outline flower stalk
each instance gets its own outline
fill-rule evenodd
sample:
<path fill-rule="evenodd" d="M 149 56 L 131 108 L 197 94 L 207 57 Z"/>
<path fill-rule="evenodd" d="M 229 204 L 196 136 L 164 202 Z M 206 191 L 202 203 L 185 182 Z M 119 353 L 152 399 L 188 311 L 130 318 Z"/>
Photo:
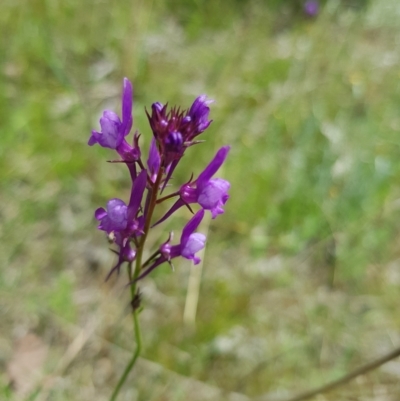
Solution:
<path fill-rule="evenodd" d="M 108 274 L 106 280 L 115 273 L 119 273 L 122 265 L 127 262 L 128 280 L 130 291 L 136 349 L 115 388 L 110 399 L 112 401 L 116 400 L 118 395 L 141 352 L 142 345 L 139 321 L 139 315 L 141 308 L 141 298 L 138 282 L 164 263 L 171 264 L 172 259 L 182 257 L 193 261 L 196 266 L 201 260 L 196 254 L 205 247 L 206 237 L 197 231 L 206 211 L 210 211 L 213 219 L 224 212 L 224 206 L 228 199 L 229 182 L 220 178 L 213 178 L 227 157 L 230 147 L 226 145 L 220 149 L 194 182 L 193 176 L 175 192 L 161 196 L 187 149 L 202 142 L 196 138 L 209 127 L 212 121 L 208 119 L 211 101 L 204 95 L 197 97 L 189 109 L 183 110 L 179 107 L 169 107 L 158 102 L 152 104 L 151 114 L 146 111 L 153 134 L 151 142 L 146 166 L 142 159 L 142 152 L 139 142 L 140 134 L 136 131 L 131 144 L 125 139 L 130 133 L 133 124 L 132 109 L 133 87 L 126 77 L 123 83 L 122 108 L 122 118 L 112 111 L 105 110 L 100 120 L 101 132 L 93 130 L 88 143 L 91 146 L 95 144 L 115 150 L 121 159 L 111 162 L 127 164 L 131 180 L 131 195 L 128 203 L 118 198 L 109 199 L 105 208 L 98 208 L 95 212 L 95 217 L 99 222 L 98 229 L 104 231 L 117 248 L 114 252 L 118 255 L 117 261 Z M 184 205 L 193 215 L 182 229 L 179 243 L 172 246 L 173 233 L 169 233 L 167 240 L 152 252 L 149 260 L 142 262 L 147 238 L 150 230 L 162 223 Z M 161 219 L 154 223 L 153 218 L 156 207 L 173 198 L 178 198 Z M 195 213 L 192 208 L 193 204 L 201 208 Z"/>

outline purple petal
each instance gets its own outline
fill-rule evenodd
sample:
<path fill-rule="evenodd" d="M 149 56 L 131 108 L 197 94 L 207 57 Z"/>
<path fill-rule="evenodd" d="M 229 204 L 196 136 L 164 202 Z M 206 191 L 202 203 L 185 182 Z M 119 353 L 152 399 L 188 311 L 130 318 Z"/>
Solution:
<path fill-rule="evenodd" d="M 206 238 L 204 234 L 198 233 L 194 233 L 189 236 L 189 237 L 187 241 L 184 246 L 183 246 L 181 251 L 181 255 L 187 259 L 195 261 L 194 262 L 194 264 L 198 264 L 201 260 L 195 256 L 196 253 L 201 250 L 205 247 Z"/>
<path fill-rule="evenodd" d="M 218 170 L 224 162 L 230 149 L 230 146 L 225 146 L 220 148 L 216 154 L 213 159 L 199 176 L 197 180 L 197 187 L 201 190 L 203 186 L 207 183 Z"/>
<path fill-rule="evenodd" d="M 97 209 L 96 208 L 95 215 L 94 213 L 96 219 L 100 221 L 101 220 L 106 216 L 107 216 L 107 213 L 105 209 L 101 207 Z"/>
<path fill-rule="evenodd" d="M 108 110 L 104 111 L 100 120 L 101 132 L 93 131 L 88 143 L 91 146 L 97 143 L 101 146 L 113 149 L 117 149 L 121 144 L 127 134 L 128 135 L 131 129 L 133 120 L 132 117 L 132 101 L 133 92 L 132 85 L 126 77 L 123 84 L 122 105 L 122 122 L 116 113 Z"/>
<path fill-rule="evenodd" d="M 153 135 L 153 137 L 150 146 L 149 152 L 149 156 L 147 162 L 151 177 L 153 184 L 155 181 L 155 179 L 160 167 L 160 163 L 161 161 L 159 152 L 157 148 L 157 144 L 155 139 Z"/>
<path fill-rule="evenodd" d="M 204 186 L 199 193 L 197 201 L 205 210 L 211 210 L 213 219 L 219 214 L 222 214 L 224 211 L 222 207 L 225 204 L 229 197 L 228 193 L 227 193 L 230 187 L 230 183 L 228 181 L 218 178 L 209 180 Z"/>
<path fill-rule="evenodd" d="M 121 125 L 121 121 L 118 115 L 114 112 L 109 110 L 105 110 L 103 113 L 103 117 L 100 120 L 100 124 L 102 119 L 108 120 L 113 123 L 117 125 Z"/>
<path fill-rule="evenodd" d="M 183 229 L 180 241 L 181 246 L 184 247 L 189 239 L 190 235 L 195 231 L 200 224 L 204 216 L 204 211 L 205 210 L 201 209 L 193 216 L 185 226 Z"/>
<path fill-rule="evenodd" d="M 112 230 L 119 231 L 125 229 L 127 224 L 127 207 L 124 201 L 115 197 L 107 202 L 107 218 L 109 219 L 112 226 Z"/>
<path fill-rule="evenodd" d="M 91 146 L 96 143 L 103 147 L 114 149 L 120 144 L 123 137 L 119 134 L 121 124 L 119 118 L 116 114 L 111 111 L 105 110 L 100 120 L 101 129 L 101 133 L 93 130 L 90 138 L 89 139 L 88 144 Z"/>
<path fill-rule="evenodd" d="M 160 113 L 161 113 L 164 107 L 164 105 L 163 104 L 159 102 L 154 102 L 156 103 L 153 103 L 151 107 L 152 107 L 152 110 L 157 112 Z"/>
<path fill-rule="evenodd" d="M 133 121 L 132 114 L 133 94 L 133 90 L 131 82 L 126 78 L 124 78 L 123 84 L 122 107 L 122 124 L 121 131 L 124 137 L 129 134 L 132 126 Z"/>
<path fill-rule="evenodd" d="M 212 122 L 208 120 L 208 116 L 211 109 L 207 106 L 213 102 L 211 99 L 207 99 L 207 95 L 202 95 L 197 97 L 193 103 L 188 113 L 192 120 L 194 120 L 197 126 L 197 134 L 203 132 Z"/>
<path fill-rule="evenodd" d="M 99 229 L 110 233 L 114 231 L 121 231 L 125 229 L 127 225 L 127 206 L 121 199 L 115 198 L 108 201 L 107 204 L 106 212 L 101 208 L 97 209 L 95 213 L 95 217 L 101 219 L 100 224 L 98 227 Z"/>
<path fill-rule="evenodd" d="M 131 195 L 129 203 L 128 214 L 128 222 L 135 218 L 141 203 L 144 191 L 146 187 L 147 179 L 147 170 L 142 170 L 137 177 L 132 186 Z"/>
<path fill-rule="evenodd" d="M 109 119 L 103 118 L 100 120 L 100 124 L 102 129 L 102 139 L 100 144 L 103 146 L 108 147 L 114 149 L 119 145 L 120 139 L 119 130 L 119 126 L 113 121 Z"/>
<path fill-rule="evenodd" d="M 136 163 L 127 163 L 128 170 L 129 170 L 132 182 L 134 182 L 136 180 L 137 176 L 137 172 Z"/>
<path fill-rule="evenodd" d="M 99 143 L 99 138 L 100 140 L 101 133 L 98 132 L 94 130 L 92 130 L 92 133 L 88 141 L 88 145 L 91 146 L 92 146 L 97 143 Z"/>

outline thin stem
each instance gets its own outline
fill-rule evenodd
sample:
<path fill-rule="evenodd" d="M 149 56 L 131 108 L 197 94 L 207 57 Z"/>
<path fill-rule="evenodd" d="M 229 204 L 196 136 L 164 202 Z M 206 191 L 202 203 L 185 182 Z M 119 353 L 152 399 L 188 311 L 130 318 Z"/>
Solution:
<path fill-rule="evenodd" d="M 157 204 L 159 204 L 163 202 L 164 201 L 177 196 L 179 195 L 179 192 L 174 192 L 176 193 L 173 193 L 169 195 L 163 197 L 157 200 Z"/>
<path fill-rule="evenodd" d="M 160 168 L 155 182 L 151 190 L 151 195 L 149 207 L 145 222 L 144 231 L 138 245 L 134 272 L 132 275 L 132 263 L 129 263 L 128 268 L 128 273 L 129 279 L 132 283 L 130 287 L 133 311 L 133 316 L 134 332 L 136 344 L 136 349 L 134 354 L 125 369 L 109 401 L 115 401 L 119 393 L 129 374 L 133 368 L 140 354 L 142 346 L 141 336 L 138 315 L 138 307 L 133 303 L 139 295 L 137 291 L 137 282 L 136 280 L 139 276 L 142 266 L 142 260 L 145 242 L 149 231 L 152 217 L 157 201 L 158 192 L 164 169 Z"/>
<path fill-rule="evenodd" d="M 160 251 L 158 250 L 154 252 L 147 260 L 147 261 L 142 264 L 141 269 L 142 270 L 151 263 L 154 259 L 154 258 L 160 254 Z"/>
<path fill-rule="evenodd" d="M 136 345 L 136 349 L 134 354 L 125 369 L 109 401 L 116 401 L 118 394 L 130 372 L 134 366 L 140 354 L 142 346 L 140 328 L 138 317 L 138 310 L 135 310 L 133 314 L 135 330 Z"/>

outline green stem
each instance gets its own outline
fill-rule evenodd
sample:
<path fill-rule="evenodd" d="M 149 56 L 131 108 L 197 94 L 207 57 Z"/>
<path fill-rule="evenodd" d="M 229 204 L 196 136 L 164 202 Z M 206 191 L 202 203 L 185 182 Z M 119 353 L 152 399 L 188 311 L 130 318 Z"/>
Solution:
<path fill-rule="evenodd" d="M 140 328 L 138 317 L 138 310 L 135 310 L 133 314 L 135 329 L 136 349 L 134 354 L 125 369 L 109 401 L 116 401 L 118 394 L 130 372 L 134 366 L 140 354 L 142 346 Z"/>
<path fill-rule="evenodd" d="M 130 372 L 133 368 L 140 354 L 142 346 L 140 327 L 138 316 L 138 309 L 134 309 L 133 314 L 134 333 L 135 337 L 136 344 L 136 348 L 135 352 L 126 367 L 111 396 L 110 401 L 115 401 L 118 395 Z M 136 263 L 135 267 L 135 271 L 132 276 L 132 263 L 128 263 L 128 275 L 130 282 L 137 276 L 140 270 L 140 264 Z M 136 281 L 131 286 L 131 294 L 132 302 L 135 298 L 136 294 Z"/>
<path fill-rule="evenodd" d="M 174 192 L 176 193 L 173 193 L 169 195 L 163 197 L 157 200 L 157 204 L 159 204 L 163 202 L 164 201 L 177 196 L 179 195 L 179 192 Z"/>
<path fill-rule="evenodd" d="M 132 263 L 129 263 L 128 268 L 129 281 L 133 284 L 130 286 L 132 302 L 136 300 L 134 299 L 140 295 L 136 292 L 137 285 L 137 280 L 142 267 L 142 260 L 145 242 L 148 234 L 153 213 L 156 206 L 159 186 L 162 178 L 163 172 L 162 168 L 160 168 L 156 181 L 153 185 L 148 213 L 145 220 L 144 232 L 139 243 L 135 263 L 135 270 L 132 275 Z M 142 346 L 141 336 L 138 315 L 139 312 L 137 307 L 133 305 L 134 309 L 133 314 L 134 331 L 136 344 L 136 349 L 134 354 L 125 369 L 109 401 L 115 401 L 119 393 L 129 374 L 133 368 L 140 354 Z"/>

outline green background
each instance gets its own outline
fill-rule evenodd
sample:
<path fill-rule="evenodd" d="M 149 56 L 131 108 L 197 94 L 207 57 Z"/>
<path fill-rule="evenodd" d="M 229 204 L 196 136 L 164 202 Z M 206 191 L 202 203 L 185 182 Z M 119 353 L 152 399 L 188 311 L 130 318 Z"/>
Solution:
<path fill-rule="evenodd" d="M 3 0 L 0 8 L 0 260 L 0 398 L 14 399 L 19 390 L 10 389 L 10 362 L 18 357 L 17 343 L 28 333 L 34 333 L 49 351 L 35 383 L 41 388 L 36 399 L 61 400 L 107 400 L 134 347 L 125 275 L 103 282 L 114 258 L 103 235 L 96 228 L 93 211 L 112 197 L 129 198 L 129 175 L 122 165 L 105 163 L 116 156 L 110 150 L 86 146 L 91 129 L 99 129 L 98 120 L 105 107 L 119 113 L 122 78 L 127 76 L 134 84 L 134 129 L 141 131 L 145 150 L 152 135 L 144 112 L 154 101 L 189 107 L 196 96 L 205 93 L 216 102 L 211 107 L 212 126 L 201 136 L 206 142 L 188 150 L 174 179 L 179 184 L 199 173 L 220 146 L 230 144 L 232 149 L 220 175 L 232 183 L 225 214 L 203 226 L 208 233 L 195 325 L 183 320 L 191 263 L 176 262 L 174 274 L 165 265 L 142 282 L 144 310 L 141 315 L 145 353 L 122 391 L 120 400 L 185 400 L 230 399 L 232 391 L 244 400 L 264 394 L 284 396 L 329 381 L 399 344 L 400 226 L 399 104 L 400 100 L 400 4 L 396 1 L 323 1 L 317 18 L 304 16 L 301 1 L 98 1 Z M 329 399 L 397 399 L 400 395 L 398 363 L 393 363 L 325 397 Z M 150 244 L 155 248 L 171 229 L 178 233 L 190 215 L 184 211 L 152 234 Z M 75 340 L 80 345 L 74 355 L 68 353 Z"/>

